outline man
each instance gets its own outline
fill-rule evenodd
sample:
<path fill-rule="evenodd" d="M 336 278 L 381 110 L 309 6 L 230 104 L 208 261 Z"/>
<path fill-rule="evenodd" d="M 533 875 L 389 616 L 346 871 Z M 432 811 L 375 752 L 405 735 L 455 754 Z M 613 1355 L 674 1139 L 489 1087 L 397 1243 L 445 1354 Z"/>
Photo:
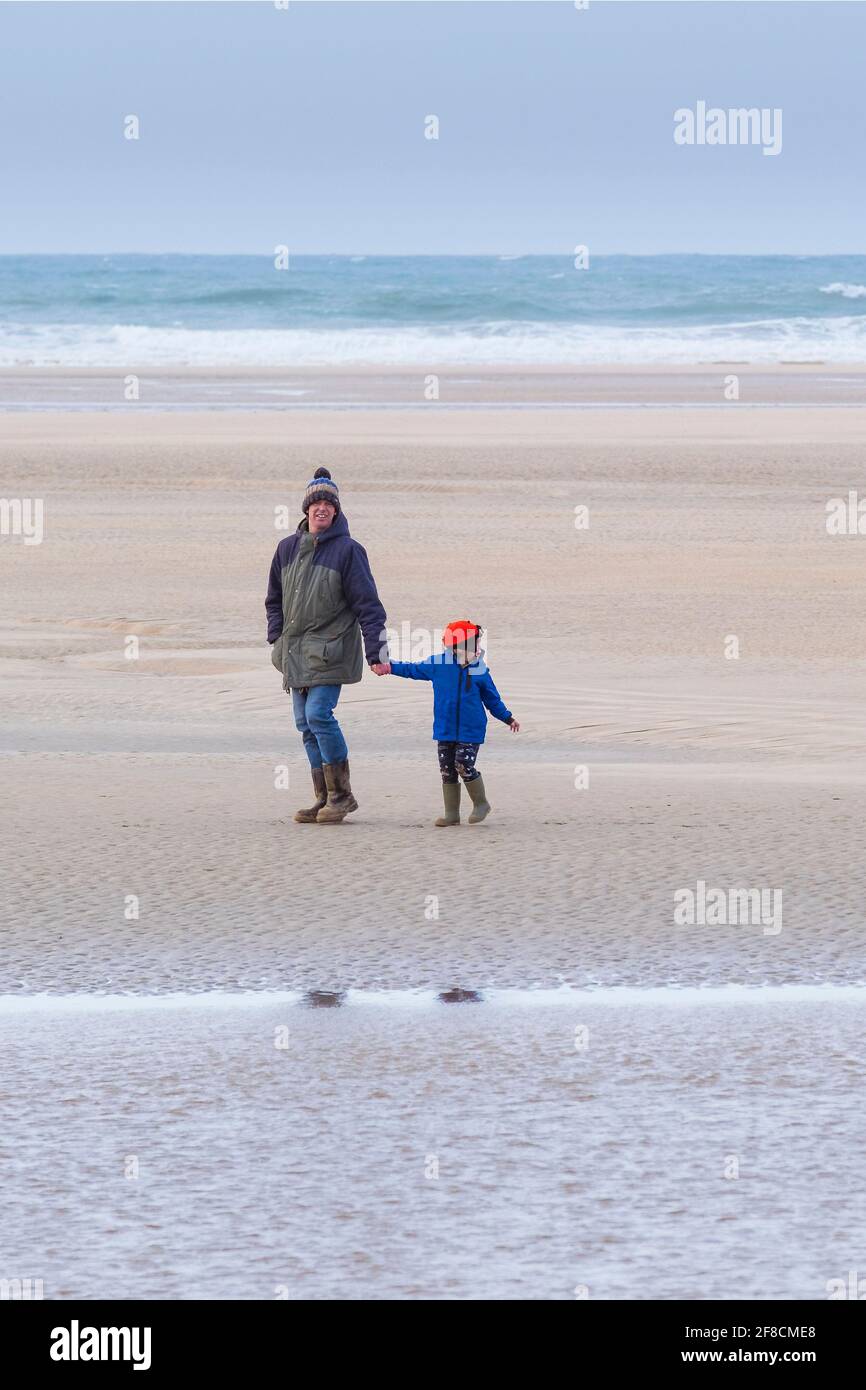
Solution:
<path fill-rule="evenodd" d="M 372 666 L 382 660 L 386 618 L 364 548 L 351 538 L 340 504 L 338 488 L 327 469 L 318 468 L 303 497 L 304 518 L 293 535 L 280 541 L 271 565 L 266 605 L 273 664 L 283 673 L 283 689 L 292 693 L 294 716 L 311 765 L 316 804 L 295 813 L 296 822 L 338 823 L 358 807 L 350 786 L 347 745 L 334 713 L 343 684 L 360 682 L 363 670 L 362 639 L 367 662 Z"/>

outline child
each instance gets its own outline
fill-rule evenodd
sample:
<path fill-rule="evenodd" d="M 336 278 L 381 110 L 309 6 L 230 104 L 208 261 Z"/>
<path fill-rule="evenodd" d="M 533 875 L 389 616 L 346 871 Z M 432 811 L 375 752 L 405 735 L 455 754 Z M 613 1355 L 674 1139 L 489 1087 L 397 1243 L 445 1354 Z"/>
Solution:
<path fill-rule="evenodd" d="M 437 740 L 440 771 L 442 778 L 445 813 L 434 822 L 438 827 L 460 824 L 460 776 L 473 803 L 469 824 L 481 823 L 490 812 L 482 777 L 474 764 L 486 732 L 487 710 L 517 733 L 520 726 L 502 701 L 485 664 L 480 659 L 477 643 L 483 629 L 466 620 L 449 623 L 442 636 L 444 651 L 421 662 L 376 663 L 371 667 L 377 675 L 393 675 L 432 682 L 434 697 L 433 738 Z"/>

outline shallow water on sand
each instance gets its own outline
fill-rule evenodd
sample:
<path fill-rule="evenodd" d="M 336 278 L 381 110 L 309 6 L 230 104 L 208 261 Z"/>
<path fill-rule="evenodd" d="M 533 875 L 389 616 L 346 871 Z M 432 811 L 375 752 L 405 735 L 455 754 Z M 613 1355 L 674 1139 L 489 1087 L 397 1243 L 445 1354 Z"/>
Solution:
<path fill-rule="evenodd" d="M 43 1279 L 45 1297 L 273 1299 L 285 1288 L 289 1298 L 570 1298 L 584 1285 L 590 1298 L 825 1298 L 827 1281 L 862 1266 L 866 1195 L 858 1174 L 866 1132 L 862 1103 L 864 990 L 844 989 L 505 991 L 476 1004 L 443 1005 L 431 993 L 351 994 L 337 1007 L 307 1007 L 299 994 L 142 999 L 20 996 L 0 1000 L 0 1041 L 6 1060 L 2 1113 L 4 1238 L 0 1277 Z"/>

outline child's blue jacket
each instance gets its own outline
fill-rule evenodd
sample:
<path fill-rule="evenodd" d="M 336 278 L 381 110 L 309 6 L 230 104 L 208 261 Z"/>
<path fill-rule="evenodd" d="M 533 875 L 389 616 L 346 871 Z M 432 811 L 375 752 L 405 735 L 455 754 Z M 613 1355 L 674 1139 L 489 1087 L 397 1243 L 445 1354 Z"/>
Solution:
<path fill-rule="evenodd" d="M 480 658 L 467 666 L 460 665 L 449 652 L 440 652 L 421 662 L 390 662 L 393 675 L 419 680 L 429 680 L 433 683 L 434 705 L 433 740 L 480 744 L 484 742 L 487 724 L 487 709 L 495 717 L 507 723 L 513 717 L 499 695 L 484 661 Z"/>

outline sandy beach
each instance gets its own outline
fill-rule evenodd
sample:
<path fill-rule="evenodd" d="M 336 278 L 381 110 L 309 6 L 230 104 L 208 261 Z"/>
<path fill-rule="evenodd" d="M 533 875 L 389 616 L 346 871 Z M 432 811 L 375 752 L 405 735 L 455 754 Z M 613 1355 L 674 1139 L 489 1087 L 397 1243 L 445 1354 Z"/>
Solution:
<path fill-rule="evenodd" d="M 859 539 L 826 534 L 825 501 L 856 486 L 866 437 L 866 410 L 750 410 L 731 404 L 714 411 L 460 411 L 6 415 L 0 421 L 8 495 L 44 498 L 43 544 L 7 535 L 0 546 L 4 600 L 0 644 L 4 707 L 4 859 L 13 866 L 6 892 L 5 990 L 233 986 L 247 978 L 281 987 L 522 983 L 722 979 L 859 979 L 862 870 L 857 845 L 866 788 L 866 672 L 858 638 L 866 613 Z M 481 758 L 496 811 L 486 825 L 443 837 L 431 828 L 439 797 L 428 690 L 367 674 L 341 700 L 362 810 L 328 839 L 329 874 L 310 905 L 302 889 L 317 828 L 297 827 L 290 817 L 307 795 L 307 766 L 264 641 L 264 592 L 279 506 L 295 521 L 300 484 L 322 462 L 339 478 L 352 531 L 366 545 L 394 632 L 433 631 L 467 610 L 486 625 L 492 675 L 524 725 L 517 738 L 494 724 Z M 785 890 L 785 928 L 776 938 L 741 929 L 674 930 L 669 906 L 676 886 L 715 879 Z M 140 896 L 139 922 L 124 922 L 125 895 Z M 426 895 L 439 895 L 439 921 L 424 920 Z M 588 507 L 589 527 L 575 530 L 575 506 Z M 138 660 L 124 658 L 127 637 L 139 638 Z M 739 639 L 739 658 L 725 658 L 728 637 Z M 465 854 L 471 882 L 452 870 Z"/>
<path fill-rule="evenodd" d="M 0 417 L 6 495 L 45 503 L 42 544 L 2 537 L 2 1027 L 13 1069 L 9 1133 L 29 1152 L 57 1130 L 53 1109 L 34 1126 L 25 1099 L 53 1068 L 42 1042 L 47 1024 L 69 1053 L 56 1104 L 73 1125 L 57 1159 L 68 1174 L 43 1202 L 42 1217 L 78 1229 L 68 1184 L 106 1194 L 90 1254 L 9 1232 L 17 1267 L 47 1271 L 51 1297 L 571 1297 L 585 1279 L 598 1297 L 823 1297 L 825 1282 L 857 1262 L 830 1215 L 806 1222 L 820 1143 L 805 1114 L 834 1136 L 833 1172 L 864 1140 L 850 1092 L 864 983 L 861 828 L 866 813 L 866 672 L 861 537 L 827 535 L 825 505 L 861 480 L 866 408 L 793 403 L 760 410 L 738 403 L 649 408 L 508 408 L 508 375 L 496 378 L 497 408 L 365 410 L 10 410 Z M 489 661 L 497 685 L 523 724 L 517 738 L 493 725 L 480 760 L 495 812 L 483 826 L 443 831 L 427 688 L 366 674 L 341 700 L 359 809 L 342 827 L 297 826 L 309 779 L 288 703 L 268 658 L 263 615 L 276 507 L 295 520 L 303 481 L 325 463 L 338 479 L 353 534 L 365 544 L 395 634 L 411 634 L 468 613 L 487 627 Z M 211 1171 L 246 1113 L 256 1135 L 269 1114 L 306 1196 L 290 1218 L 276 1194 L 286 1180 L 281 1162 L 262 1168 L 234 1246 L 226 1246 L 225 1216 L 247 1188 L 248 1162 Z M 697 883 L 775 890 L 783 895 L 781 922 L 685 926 L 675 923 L 674 894 Z M 359 1165 L 344 1207 L 382 1213 L 377 1229 L 342 1210 L 334 1173 L 321 1185 L 323 1112 Z M 302 1038 L 290 1098 L 254 1053 L 290 1015 Z M 648 1161 L 639 1204 L 628 1207 L 636 1155 L 619 1163 L 618 1115 L 642 1135 Z M 432 1186 L 420 1176 L 427 1155 L 459 1156 L 443 1215 L 429 1206 Z M 489 1000 L 479 1012 L 398 1006 L 458 986 Z M 574 1032 L 593 1002 L 602 1032 L 587 1073 L 575 1071 Z M 146 1153 L 164 1175 L 137 1197 L 121 1173 L 124 1153 Z M 347 990 L 344 1010 L 286 1011 L 279 994 Z M 169 1015 L 102 1013 L 120 995 L 182 998 Z M 724 1154 L 741 1153 L 755 1183 L 746 1207 L 722 1176 Z M 575 991 L 569 1008 L 517 1009 L 507 991 Z M 781 394 L 812 400 L 817 373 L 780 374 Z M 329 1193 L 327 1238 L 313 1235 L 303 1202 Z M 497 1237 L 496 1212 L 525 1211 L 519 1232 Z M 109 1098 L 121 1081 L 133 1112 L 119 1126 Z M 755 1253 L 800 1235 L 796 1260 Z M 687 991 L 685 1013 L 672 1014 L 656 991 Z M 342 1047 L 365 1064 L 350 1075 L 334 1065 Z M 397 1236 L 396 1214 L 405 1202 L 415 1242 Z M 528 1136 L 532 1097 L 543 1096 L 541 1130 Z M 830 986 L 829 994 L 786 996 L 781 987 Z M 79 996 L 87 1026 L 57 996 Z M 689 1157 L 675 1143 L 687 1112 Z M 734 1010 L 712 1005 L 732 987 Z"/>

